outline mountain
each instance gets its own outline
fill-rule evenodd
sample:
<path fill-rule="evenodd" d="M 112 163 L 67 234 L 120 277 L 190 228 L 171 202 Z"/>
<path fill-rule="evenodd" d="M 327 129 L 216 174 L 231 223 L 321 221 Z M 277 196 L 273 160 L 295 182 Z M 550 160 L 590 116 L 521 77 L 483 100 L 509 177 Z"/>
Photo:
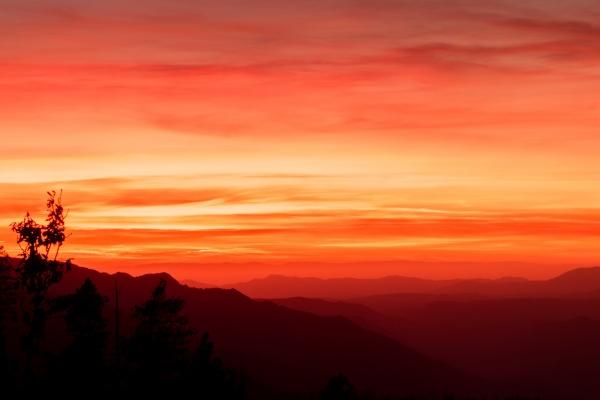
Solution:
<path fill-rule="evenodd" d="M 392 276 L 374 279 L 338 278 L 327 279 L 290 277 L 279 275 L 271 275 L 264 278 L 223 286 L 234 288 L 247 295 L 254 298 L 278 298 L 299 297 L 333 299 L 341 299 L 362 296 L 400 292 L 435 292 L 440 289 L 458 282 L 454 280 L 440 281 L 408 277 Z"/>
<path fill-rule="evenodd" d="M 580 268 L 571 270 L 545 282 L 546 290 L 549 292 L 564 294 L 572 294 L 599 291 L 600 289 L 600 267 L 592 267 L 590 268 Z"/>
<path fill-rule="evenodd" d="M 167 274 L 155 274 L 136 277 L 121 273 L 112 275 L 76 267 L 51 289 L 54 295 L 73 292 L 87 278 L 92 279 L 100 292 L 108 298 L 107 317 L 112 318 L 114 303 L 115 284 L 119 287 L 123 335 L 128 335 L 133 329 L 131 317 L 134 306 L 146 300 L 161 278 L 168 282 L 168 294 L 185 300 L 185 312 L 197 332 L 209 332 L 220 354 L 227 364 L 244 370 L 249 378 L 249 391 L 257 398 L 284 398 L 292 394 L 308 396 L 319 391 L 330 376 L 343 371 L 358 388 L 369 389 L 379 393 L 400 394 L 418 393 L 428 395 L 435 393 L 463 392 L 472 390 L 472 380 L 447 365 L 432 360 L 388 337 L 361 327 L 345 318 L 320 316 L 295 310 L 267 301 L 255 301 L 233 289 L 199 289 L 181 285 Z"/>
<path fill-rule="evenodd" d="M 454 301 L 433 301 L 415 313 L 401 315 L 407 323 L 397 326 L 395 338 L 414 347 L 427 354 L 458 366 L 465 370 L 493 380 L 505 387 L 513 387 L 519 393 L 537 394 L 542 397 L 579 398 L 598 398 L 600 391 L 595 374 L 600 369 L 600 336 L 596 335 L 600 326 L 600 298 L 587 297 L 583 298 L 563 297 L 565 298 L 506 298 Z M 389 317 L 399 318 L 397 314 Z"/>
<path fill-rule="evenodd" d="M 321 316 L 332 317 L 343 317 L 353 322 L 370 330 L 386 334 L 388 336 L 394 336 L 396 332 L 396 328 L 397 320 L 391 321 L 389 317 L 381 314 L 362 304 L 311 298 L 297 297 L 293 298 L 269 299 L 273 303 L 284 306 L 291 309 L 310 313 Z"/>
<path fill-rule="evenodd" d="M 205 283 L 190 279 L 186 279 L 184 280 L 180 280 L 179 282 L 183 285 L 184 285 L 195 288 L 213 288 L 217 287 L 216 285 Z"/>
<path fill-rule="evenodd" d="M 493 280 L 477 279 L 457 281 L 438 288 L 432 293 L 389 293 L 350 298 L 343 300 L 301 298 L 277 299 L 273 301 L 291 308 L 320 315 L 336 315 L 345 317 L 366 328 L 380 332 L 412 347 L 432 358 L 441 360 L 517 394 L 527 395 L 533 398 L 592 399 L 600 397 L 600 385 L 595 377 L 600 366 L 600 267 L 571 270 L 554 278 L 542 281 L 531 281 L 515 278 Z"/>
<path fill-rule="evenodd" d="M 600 296 L 580 296 L 513 298 L 472 295 L 434 294 L 393 294 L 351 299 L 353 303 L 324 301 L 316 299 L 278 299 L 274 301 L 293 308 L 323 315 L 341 315 L 367 328 L 381 332 L 433 358 L 442 360 L 474 375 L 480 376 L 514 394 L 528 395 L 533 398 L 592 399 L 600 397 L 600 385 L 595 377 L 600 367 Z M 378 319 L 365 318 L 374 314 Z"/>
<path fill-rule="evenodd" d="M 182 285 L 165 272 L 135 277 L 122 273 L 111 275 L 75 266 L 51 291 L 54 295 L 74 292 L 86 278 L 92 279 L 109 301 L 106 311 L 109 326 L 113 326 L 115 285 L 119 288 L 123 336 L 129 335 L 133 329 L 132 313 L 134 306 L 145 301 L 161 279 L 168 281 L 168 294 L 185 300 L 185 312 L 196 332 L 208 331 L 226 365 L 245 371 L 250 398 L 310 398 L 321 389 L 329 377 L 342 371 L 360 390 L 393 395 L 418 394 L 428 396 L 450 392 L 502 396 L 520 394 L 541 398 L 599 398 L 600 389 L 596 376 L 600 363 L 600 268 L 576 269 L 546 281 L 532 281 L 516 278 L 489 280 L 452 280 L 440 281 L 395 277 L 370 280 L 358 279 L 326 279 L 274 277 L 250 282 L 252 288 L 280 293 L 289 289 L 346 296 L 352 293 L 369 293 L 342 301 L 330 296 L 326 299 L 298 297 L 267 300 L 250 298 L 235 289 L 208 288 L 200 289 Z M 50 325 L 49 336 L 56 341 L 66 340 L 64 333 Z M 265 283 L 289 283 L 289 287 L 260 287 Z M 480 376 L 488 386 L 484 388 L 471 376 Z M 403 292 L 379 293 L 390 290 L 424 291 L 420 293 Z"/>
<path fill-rule="evenodd" d="M 396 293 L 392 294 L 386 294 L 352 298 L 347 300 L 353 304 L 365 306 L 381 315 L 391 316 L 401 318 L 419 313 L 426 309 L 431 304 L 443 302 L 459 302 L 479 300 L 489 298 L 489 296 L 468 293 L 446 294 L 410 293 Z"/>
<path fill-rule="evenodd" d="M 538 297 L 561 296 L 581 296 L 594 295 L 594 292 L 600 291 L 600 267 L 590 267 L 588 268 L 580 268 L 568 271 L 554 278 L 546 280 L 531 281 L 523 279 L 501 279 L 493 280 L 477 279 L 465 280 L 451 284 L 440 289 L 437 293 L 475 293 L 498 297 Z"/>
<path fill-rule="evenodd" d="M 340 301 L 330 301 L 321 299 L 298 297 L 292 298 L 273 299 L 265 300 L 290 308 L 305 311 L 314 314 L 324 316 L 344 316 L 354 320 L 373 320 L 382 316 L 365 305 L 360 304 L 356 304 Z"/>
<path fill-rule="evenodd" d="M 329 299 L 348 299 L 380 295 L 398 294 L 461 295 L 465 294 L 489 297 L 535 297 L 592 295 L 596 292 L 600 292 L 600 267 L 575 269 L 548 280 L 530 280 L 516 277 L 493 279 L 463 279 L 435 280 L 396 276 L 391 276 L 373 279 L 338 278 L 328 279 L 280 276 L 282 275 L 271 275 L 264 278 L 223 286 L 233 288 L 253 298 L 280 298 L 299 297 Z"/>

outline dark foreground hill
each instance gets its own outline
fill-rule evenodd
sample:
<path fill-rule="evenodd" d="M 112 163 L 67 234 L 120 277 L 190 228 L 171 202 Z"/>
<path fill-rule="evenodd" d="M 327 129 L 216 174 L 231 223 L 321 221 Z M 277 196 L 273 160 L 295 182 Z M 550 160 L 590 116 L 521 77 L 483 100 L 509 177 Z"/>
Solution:
<path fill-rule="evenodd" d="M 235 290 L 215 289 L 198 289 L 182 285 L 166 274 L 148 275 L 136 278 L 126 274 L 111 275 L 76 267 L 52 290 L 54 295 L 72 292 L 90 277 L 101 293 L 108 298 L 107 315 L 112 326 L 116 282 L 119 288 L 122 323 L 122 335 L 127 336 L 132 330 L 131 314 L 135 305 L 144 302 L 161 279 L 168 280 L 167 294 L 185 300 L 184 312 L 197 332 L 208 331 L 219 353 L 228 365 L 242 370 L 248 378 L 248 392 L 256 398 L 279 398 L 310 397 L 318 393 L 330 377 L 338 373 L 345 373 L 358 389 L 381 394 L 403 395 L 416 394 L 428 397 L 435 397 L 450 393 L 469 393 L 477 390 L 472 381 L 452 368 L 428 358 L 390 338 L 363 328 L 345 318 L 319 316 L 283 307 L 270 302 L 254 301 Z"/>

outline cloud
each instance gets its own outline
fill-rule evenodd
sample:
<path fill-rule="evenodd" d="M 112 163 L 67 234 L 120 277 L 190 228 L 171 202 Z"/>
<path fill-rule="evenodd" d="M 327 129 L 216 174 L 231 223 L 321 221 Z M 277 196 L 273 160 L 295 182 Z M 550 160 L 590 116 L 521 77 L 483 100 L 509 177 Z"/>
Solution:
<path fill-rule="evenodd" d="M 600 24 L 593 24 L 587 21 L 569 20 L 529 19 L 531 18 L 510 18 L 508 19 L 500 19 L 495 22 L 499 25 L 514 28 L 519 30 L 542 33 L 551 36 L 575 37 L 581 39 L 586 38 L 596 41 L 600 41 Z"/>
<path fill-rule="evenodd" d="M 1 184 L 0 218 L 7 223 L 28 209 L 41 213 L 46 188 L 63 188 L 71 214 L 74 253 L 106 251 L 116 255 L 186 257 L 209 254 L 264 255 L 286 258 L 396 257 L 400 255 L 449 256 L 452 251 L 469 255 L 495 251 L 507 255 L 533 255 L 536 246 L 558 246 L 564 253 L 595 248 L 599 217 L 593 209 L 599 197 L 589 183 L 597 181 L 598 72 L 600 27 L 593 21 L 598 5 L 584 2 L 494 0 L 490 1 L 298 1 L 148 2 L 60 0 L 56 1 L 3 1 L 0 30 L 9 39 L 0 43 L 0 114 L 4 158 L 0 160 L 3 180 L 33 182 L 27 185 Z M 547 214 L 533 210 L 538 205 L 557 204 L 557 209 Z M 9 234 L 0 232 L 0 239 L 13 243 Z M 591 209 L 569 214 L 577 206 Z M 64 180 L 104 176 L 113 178 Z"/>

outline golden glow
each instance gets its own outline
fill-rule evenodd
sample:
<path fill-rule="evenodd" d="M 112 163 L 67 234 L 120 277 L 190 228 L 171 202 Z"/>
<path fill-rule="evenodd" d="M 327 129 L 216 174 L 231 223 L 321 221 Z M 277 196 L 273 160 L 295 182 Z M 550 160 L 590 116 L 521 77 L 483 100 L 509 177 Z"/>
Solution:
<path fill-rule="evenodd" d="M 186 2 L 148 2 L 140 15 L 137 2 L 97 3 L 63 1 L 44 7 L 9 1 L 0 16 L 0 31 L 6 39 L 0 45 L 0 131 L 3 156 L 0 160 L 0 223 L 5 226 L 28 209 L 38 212 L 46 190 L 64 188 L 72 236 L 65 250 L 81 263 L 119 268 L 119 260 L 146 262 L 252 262 L 279 263 L 292 261 L 351 262 L 386 260 L 467 261 L 484 263 L 518 261 L 542 264 L 589 264 L 597 261 L 600 245 L 600 178 L 599 41 L 598 6 L 572 1 L 566 10 L 560 1 L 464 3 L 420 2 L 328 3 L 316 8 L 313 2 L 298 1 L 293 9 L 272 0 L 252 2 L 252 7 Z M 0 232 L 0 243 L 15 250 L 7 228 Z M 502 267 L 475 272 L 480 275 L 503 275 Z M 351 275 L 384 273 L 376 269 L 349 271 Z M 302 274 L 303 270 L 278 270 L 270 272 Z"/>

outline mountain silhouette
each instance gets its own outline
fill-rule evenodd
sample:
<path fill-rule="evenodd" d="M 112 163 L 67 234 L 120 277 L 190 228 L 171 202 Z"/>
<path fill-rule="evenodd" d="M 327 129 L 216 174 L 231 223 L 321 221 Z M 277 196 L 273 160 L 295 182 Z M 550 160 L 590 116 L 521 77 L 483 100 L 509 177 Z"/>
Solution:
<path fill-rule="evenodd" d="M 393 294 L 355 298 L 342 303 L 312 299 L 279 299 L 273 300 L 288 307 L 323 315 L 340 315 L 368 328 L 384 333 L 435 359 L 439 359 L 485 379 L 513 394 L 527 395 L 532 398 L 593 399 L 600 397 L 600 385 L 595 377 L 600 367 L 600 296 L 589 295 L 590 284 L 582 287 L 581 296 L 564 285 L 565 281 L 562 277 L 559 287 L 564 296 L 540 297 L 538 289 L 534 297 L 499 297 L 464 294 Z M 365 305 L 370 312 L 358 313 Z M 579 271 L 574 275 L 581 276 Z"/>
<path fill-rule="evenodd" d="M 186 279 L 178 281 L 183 285 L 189 286 L 195 288 L 214 288 L 218 286 L 216 285 L 215 285 L 190 279 Z"/>
<path fill-rule="evenodd" d="M 344 316 L 353 319 L 362 319 L 367 320 L 379 318 L 381 315 L 370 308 L 362 304 L 358 304 L 340 301 L 330 301 L 322 299 L 298 297 L 291 297 L 293 298 L 271 299 L 266 300 L 289 308 L 296 309 L 323 316 Z"/>
<path fill-rule="evenodd" d="M 333 299 L 342 299 L 361 296 L 399 292 L 432 292 L 460 281 L 455 280 L 441 281 L 399 276 L 392 276 L 374 279 L 340 278 L 332 278 L 328 279 L 314 278 L 291 277 L 279 275 L 270 275 L 265 278 L 221 286 L 234 288 L 253 298 L 278 298 L 299 297 Z"/>
<path fill-rule="evenodd" d="M 374 279 L 340 278 L 327 279 L 271 275 L 264 278 L 222 286 L 236 289 L 253 298 L 282 298 L 299 297 L 329 299 L 349 299 L 379 295 L 402 294 L 448 294 L 452 295 L 467 294 L 489 297 L 546 297 L 554 295 L 592 295 L 596 292 L 600 292 L 600 267 L 591 267 L 572 270 L 554 278 L 546 280 L 532 280 L 516 277 L 509 277 L 494 279 L 460 279 L 436 280 L 397 276 L 391 276 Z"/>
<path fill-rule="evenodd" d="M 585 268 L 569 271 L 552 279 L 533 281 L 517 278 L 453 280 L 440 281 L 398 277 L 375 279 L 325 279 L 272 276 L 267 279 L 251 281 L 247 286 L 258 292 L 281 293 L 300 291 L 331 295 L 325 298 L 299 297 L 267 299 L 253 299 L 235 289 L 211 288 L 199 289 L 181 284 L 167 273 L 150 274 L 137 277 L 122 273 L 112 275 L 74 266 L 49 292 L 53 297 L 73 293 L 89 278 L 107 302 L 104 307 L 110 353 L 114 344 L 115 286 L 119 287 L 121 337 L 130 337 L 135 328 L 134 307 L 144 303 L 160 281 L 165 281 L 169 295 L 184 300 L 183 312 L 195 332 L 208 332 L 217 354 L 227 366 L 243 373 L 249 398 L 313 398 L 340 376 L 359 391 L 395 396 L 418 395 L 426 398 L 454 394 L 506 396 L 517 395 L 535 398 L 599 398 L 600 388 L 595 375 L 600 368 L 600 268 Z M 68 343 L 60 317 L 49 320 L 46 347 L 63 349 Z M 8 337 L 9 347 L 18 348 L 18 337 Z M 335 296 L 347 296 L 354 293 L 369 294 L 338 300 Z M 337 291 L 327 292 L 335 284 L 341 285 Z M 275 283 L 291 286 L 269 286 Z"/>
<path fill-rule="evenodd" d="M 320 316 L 333 317 L 342 317 L 354 322 L 368 329 L 385 334 L 389 336 L 395 336 L 399 322 L 399 318 L 395 318 L 391 319 L 387 316 L 373 310 L 366 305 L 335 300 L 333 301 L 329 300 L 310 298 L 296 297 L 294 298 L 271 299 L 267 300 L 291 309 L 306 312 Z"/>
<path fill-rule="evenodd" d="M 185 300 L 184 312 L 193 328 L 199 332 L 208 331 L 221 357 L 231 366 L 243 370 L 248 376 L 248 391 L 261 398 L 317 393 L 332 375 L 343 372 L 357 388 L 368 388 L 384 394 L 404 395 L 413 393 L 430 395 L 435 394 L 470 392 L 477 382 L 445 364 L 435 361 L 388 337 L 364 328 L 343 317 L 325 317 L 294 310 L 266 301 L 255 301 L 233 289 L 199 289 L 181 285 L 168 274 L 153 274 L 136 277 L 121 273 L 111 275 L 75 266 L 52 291 L 53 295 L 71 293 L 88 278 L 94 282 L 99 292 L 108 299 L 107 311 L 114 307 L 115 280 L 119 288 L 122 319 L 122 336 L 130 335 L 133 328 L 132 311 L 135 305 L 143 302 L 161 279 L 167 281 L 169 295 Z M 113 312 L 106 316 L 111 327 Z"/>
<path fill-rule="evenodd" d="M 571 293 L 572 294 L 599 291 L 600 289 L 600 267 L 592 267 L 588 268 L 579 268 L 568 271 L 546 282 L 547 290 L 550 291 L 554 290 L 555 293 L 567 294 Z"/>

